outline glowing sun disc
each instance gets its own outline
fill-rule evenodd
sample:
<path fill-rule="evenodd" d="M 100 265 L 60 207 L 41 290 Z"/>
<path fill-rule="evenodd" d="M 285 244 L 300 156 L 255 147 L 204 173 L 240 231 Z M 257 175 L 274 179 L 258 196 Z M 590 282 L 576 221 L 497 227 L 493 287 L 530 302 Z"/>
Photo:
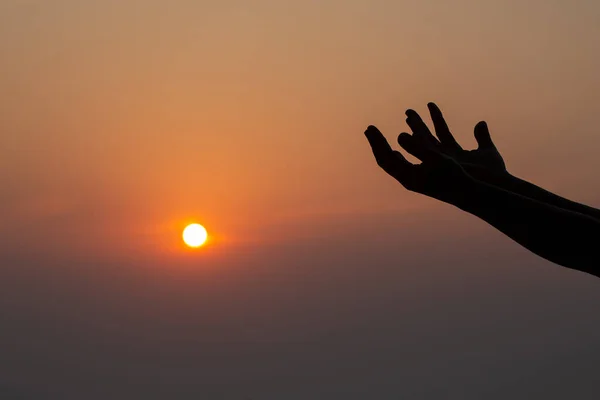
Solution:
<path fill-rule="evenodd" d="M 191 224 L 184 229 L 183 234 L 183 239 L 186 245 L 190 247 L 196 248 L 201 246 L 205 244 L 208 238 L 208 234 L 206 229 L 202 225 L 196 224 Z"/>

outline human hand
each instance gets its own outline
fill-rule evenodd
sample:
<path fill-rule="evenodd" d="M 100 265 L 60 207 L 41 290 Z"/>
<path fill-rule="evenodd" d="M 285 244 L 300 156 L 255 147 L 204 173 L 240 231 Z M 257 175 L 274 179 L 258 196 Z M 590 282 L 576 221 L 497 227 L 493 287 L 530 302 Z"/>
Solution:
<path fill-rule="evenodd" d="M 375 126 L 369 126 L 365 132 L 378 165 L 390 175 L 396 179 L 407 189 L 455 205 L 463 201 L 465 195 L 475 182 L 455 160 L 438 151 L 433 145 L 428 143 L 419 136 L 402 133 L 398 138 L 398 142 L 406 151 L 423 162 L 419 164 L 412 164 L 399 152 L 392 149 L 382 133 Z"/>
<path fill-rule="evenodd" d="M 428 108 L 430 112 L 437 138 L 433 136 L 431 132 L 418 113 L 413 110 L 408 110 L 406 113 L 407 117 L 406 121 L 415 136 L 420 138 L 423 142 L 435 147 L 437 151 L 456 160 L 470 174 L 479 179 L 486 180 L 487 176 L 507 174 L 506 167 L 503 159 L 493 142 L 490 135 L 488 127 L 485 121 L 481 121 L 475 126 L 474 134 L 478 144 L 478 148 L 473 150 L 464 150 L 457 142 L 450 131 L 441 111 L 437 105 L 433 103 L 429 103 Z"/>

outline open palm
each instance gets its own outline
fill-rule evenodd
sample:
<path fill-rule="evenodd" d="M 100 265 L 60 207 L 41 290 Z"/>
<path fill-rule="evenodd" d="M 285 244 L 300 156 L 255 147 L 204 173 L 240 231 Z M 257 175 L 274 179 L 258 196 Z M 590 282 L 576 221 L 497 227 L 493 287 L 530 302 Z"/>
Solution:
<path fill-rule="evenodd" d="M 450 131 L 441 111 L 434 103 L 429 103 L 428 106 L 435 129 L 436 136 L 433 135 L 418 113 L 413 110 L 406 111 L 407 118 L 406 122 L 412 130 L 415 137 L 419 138 L 422 142 L 427 143 L 443 154 L 454 159 L 468 172 L 474 176 L 479 177 L 491 174 L 501 174 L 506 173 L 506 167 L 503 159 L 492 140 L 486 123 L 482 121 L 475 126 L 474 134 L 478 144 L 478 148 L 473 150 L 464 150 L 456 140 Z"/>
<path fill-rule="evenodd" d="M 421 141 L 419 137 L 405 133 L 401 134 L 398 138 L 398 142 L 403 149 L 421 161 L 421 164 L 411 164 L 400 152 L 393 150 L 381 132 L 374 126 L 369 126 L 365 132 L 378 165 L 386 172 L 397 180 L 408 190 L 426 195 L 448 203 L 454 203 L 463 197 L 463 193 L 467 191 L 473 180 L 457 161 L 434 148 Z"/>

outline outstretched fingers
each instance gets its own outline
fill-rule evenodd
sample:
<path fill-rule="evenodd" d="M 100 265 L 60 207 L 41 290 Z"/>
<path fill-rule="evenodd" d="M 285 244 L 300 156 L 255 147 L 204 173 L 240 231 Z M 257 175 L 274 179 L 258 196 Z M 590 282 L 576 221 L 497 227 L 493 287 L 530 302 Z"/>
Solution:
<path fill-rule="evenodd" d="M 440 141 L 444 146 L 458 150 L 462 149 L 451 133 L 449 128 L 441 111 L 438 106 L 434 103 L 428 103 L 428 107 L 434 126 L 436 135 Z"/>
<path fill-rule="evenodd" d="M 474 133 L 479 149 L 494 149 L 495 146 L 491 138 L 487 124 L 485 121 L 481 121 L 475 126 Z"/>
<path fill-rule="evenodd" d="M 422 140 L 414 135 L 410 135 L 409 133 L 403 132 L 398 137 L 398 142 L 400 146 L 410 154 L 424 162 L 430 162 L 439 160 L 441 156 L 435 149 L 428 145 L 424 144 Z"/>
<path fill-rule="evenodd" d="M 384 136 L 376 127 L 371 125 L 365 130 L 365 135 L 371 147 L 378 165 L 389 174 L 396 177 L 412 164 L 403 157 L 401 153 L 393 150 Z"/>
<path fill-rule="evenodd" d="M 429 129 L 420 116 L 416 111 L 410 109 L 405 112 L 407 117 L 406 122 L 411 129 L 415 137 L 422 141 L 431 145 L 435 145 L 438 144 L 438 140 L 434 137 Z"/>

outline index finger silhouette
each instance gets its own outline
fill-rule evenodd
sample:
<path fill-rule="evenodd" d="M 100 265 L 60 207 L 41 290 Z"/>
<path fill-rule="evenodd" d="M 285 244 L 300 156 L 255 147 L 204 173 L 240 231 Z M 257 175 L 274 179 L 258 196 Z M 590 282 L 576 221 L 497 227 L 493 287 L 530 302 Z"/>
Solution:
<path fill-rule="evenodd" d="M 374 125 L 370 125 L 365 132 L 365 135 L 370 144 L 373 151 L 376 155 L 378 154 L 383 155 L 386 153 L 391 153 L 392 149 L 386 139 L 380 131 Z"/>
<path fill-rule="evenodd" d="M 392 149 L 388 142 L 381 132 L 374 126 L 370 125 L 365 132 L 365 136 L 369 142 L 378 165 L 385 170 L 390 173 L 393 168 L 398 164 L 399 159 L 396 153 Z"/>
<path fill-rule="evenodd" d="M 434 144 L 439 141 L 434 137 L 425 123 L 417 112 L 411 109 L 406 111 L 407 120 L 406 118 L 407 123 L 413 132 L 414 136 L 423 140 L 430 144 Z"/>
<path fill-rule="evenodd" d="M 377 163 L 383 170 L 392 176 L 401 181 L 406 178 L 406 174 L 413 165 L 399 152 L 392 149 L 388 142 L 381 132 L 375 126 L 369 126 L 365 132 L 365 134 L 370 144 Z"/>
<path fill-rule="evenodd" d="M 455 139 L 450 131 L 448 126 L 442 113 L 438 106 L 434 103 L 428 103 L 428 107 L 434 126 L 436 135 L 439 139 L 442 144 L 458 149 L 462 149 Z"/>

